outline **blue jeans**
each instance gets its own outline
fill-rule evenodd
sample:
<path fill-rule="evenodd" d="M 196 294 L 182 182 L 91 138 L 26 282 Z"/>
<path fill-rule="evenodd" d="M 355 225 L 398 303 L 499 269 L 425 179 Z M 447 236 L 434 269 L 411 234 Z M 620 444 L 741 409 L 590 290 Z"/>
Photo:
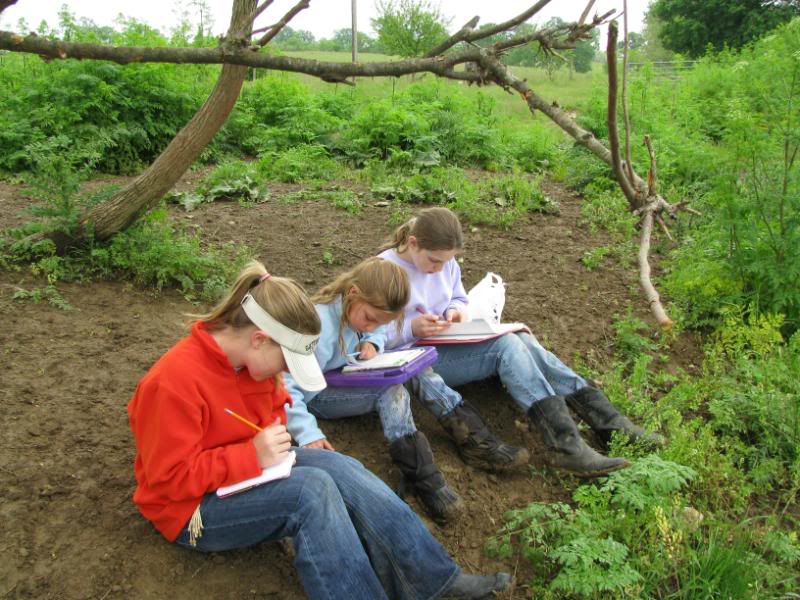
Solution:
<path fill-rule="evenodd" d="M 383 387 L 327 387 L 306 403 L 308 411 L 317 417 L 328 419 L 336 419 L 367 414 L 377 412 L 380 417 L 385 437 L 390 442 L 416 431 L 410 406 L 410 396 L 401 384 Z"/>
<path fill-rule="evenodd" d="M 449 386 L 455 387 L 497 375 L 509 393 L 523 411 L 527 411 L 534 402 L 548 396 L 569 394 L 587 385 L 586 381 L 561 362 L 556 356 L 542 347 L 533 335 L 526 333 L 511 333 L 480 343 L 444 345 L 437 345 L 438 360 L 433 368 Z"/>
<path fill-rule="evenodd" d="M 391 442 L 416 431 L 411 410 L 409 393 L 403 385 L 398 384 L 385 387 L 327 387 L 307 403 L 308 411 L 318 417 L 329 419 L 335 419 L 378 412 L 386 439 Z M 460 395 L 445 384 L 442 378 L 429 368 L 407 382 L 407 385 L 424 406 L 439 418 L 443 417 L 463 401 Z"/>
<path fill-rule="evenodd" d="M 297 461 L 289 478 L 271 482 L 226 498 L 218 498 L 215 493 L 206 494 L 200 508 L 204 527 L 195 547 L 189 545 L 188 525 L 175 540 L 179 545 L 204 552 L 217 552 L 287 537 L 293 537 L 296 555 L 295 565 L 308 597 L 315 599 L 380 599 L 384 598 L 425 599 L 440 597 L 461 571 L 406 503 L 401 500 L 380 480 L 354 459 L 332 451 L 296 447 Z"/>

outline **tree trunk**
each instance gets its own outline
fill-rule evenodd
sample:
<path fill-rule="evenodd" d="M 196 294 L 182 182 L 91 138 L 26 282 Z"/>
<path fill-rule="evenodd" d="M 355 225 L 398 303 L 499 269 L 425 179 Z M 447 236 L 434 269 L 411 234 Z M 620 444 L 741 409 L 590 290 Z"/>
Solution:
<path fill-rule="evenodd" d="M 92 208 L 81 220 L 81 228 L 91 228 L 96 239 L 106 239 L 130 225 L 144 212 L 153 207 L 174 185 L 183 175 L 222 126 L 236 103 L 247 71 L 247 66 L 225 64 L 210 96 L 193 117 L 149 167 L 108 201 Z M 225 43 L 248 43 L 250 36 L 250 24 L 248 20 L 255 8 L 256 0 L 234 0 L 228 38 Z M 233 39 L 237 32 L 247 31 L 245 38 Z"/>

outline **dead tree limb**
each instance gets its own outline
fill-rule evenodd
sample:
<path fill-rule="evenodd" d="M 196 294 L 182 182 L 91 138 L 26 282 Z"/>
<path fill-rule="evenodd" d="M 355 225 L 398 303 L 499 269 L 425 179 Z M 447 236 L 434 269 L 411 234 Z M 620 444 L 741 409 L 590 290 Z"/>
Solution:
<path fill-rule="evenodd" d="M 665 212 L 671 216 L 675 215 L 680 205 L 670 205 L 657 193 L 656 162 L 655 152 L 649 136 L 645 136 L 644 142 L 650 155 L 650 165 L 646 186 L 636 174 L 631 159 L 626 159 L 624 168 L 620 154 L 618 126 L 616 120 L 617 108 L 617 41 L 618 31 L 616 22 L 612 21 L 609 25 L 607 48 L 608 80 L 608 107 L 607 111 L 609 143 L 611 149 L 613 170 L 621 190 L 625 196 L 633 213 L 641 216 L 640 227 L 640 242 L 638 255 L 639 281 L 649 304 L 652 313 L 663 330 L 670 330 L 674 324 L 664 309 L 659 295 L 652 282 L 649 260 L 653 222 L 658 222 L 667 237 L 672 238 L 661 214 Z M 630 123 L 627 117 L 627 99 L 623 83 L 623 96 L 621 100 L 625 114 L 626 153 L 629 153 Z M 627 35 L 624 45 L 627 47 Z"/>

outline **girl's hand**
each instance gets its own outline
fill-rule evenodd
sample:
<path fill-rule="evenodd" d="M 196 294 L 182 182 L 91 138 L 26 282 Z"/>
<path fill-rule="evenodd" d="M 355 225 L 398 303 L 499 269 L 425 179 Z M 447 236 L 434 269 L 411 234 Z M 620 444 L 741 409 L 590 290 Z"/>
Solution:
<path fill-rule="evenodd" d="M 449 309 L 446 313 L 447 321 L 453 323 L 457 323 L 464 322 L 468 321 L 467 315 L 463 312 L 459 310 L 455 309 Z"/>
<path fill-rule="evenodd" d="M 358 357 L 359 360 L 367 360 L 377 356 L 378 352 L 376 346 L 369 342 L 363 342 L 356 348 L 360 353 Z"/>
<path fill-rule="evenodd" d="M 429 337 L 437 334 L 449 327 L 450 323 L 445 320 L 440 320 L 437 315 L 429 314 L 424 314 L 411 320 L 411 327 L 412 333 L 415 337 L 422 338 Z"/>
<path fill-rule="evenodd" d="M 335 448 L 330 444 L 326 438 L 320 439 L 305 445 L 304 448 L 314 448 L 327 450 L 331 451 L 335 451 Z"/>
<path fill-rule="evenodd" d="M 264 468 L 275 464 L 286 458 L 291 445 L 291 437 L 284 425 L 280 423 L 280 419 L 276 418 L 275 422 L 253 437 L 253 443 L 255 447 L 259 463 Z"/>

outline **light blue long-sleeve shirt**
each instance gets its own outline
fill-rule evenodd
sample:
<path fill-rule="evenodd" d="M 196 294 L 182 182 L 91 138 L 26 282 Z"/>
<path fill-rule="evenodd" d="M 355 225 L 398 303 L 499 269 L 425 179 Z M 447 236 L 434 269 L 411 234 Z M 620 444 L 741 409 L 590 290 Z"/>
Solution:
<path fill-rule="evenodd" d="M 361 334 L 355 331 L 346 323 L 342 330 L 343 349 L 339 342 L 339 330 L 342 311 L 342 300 L 340 298 L 329 304 L 316 304 L 315 308 L 321 320 L 321 334 L 314 354 L 323 372 L 338 368 L 347 364 L 346 354 L 356 351 L 359 344 L 369 342 L 375 345 L 379 353 L 384 350 L 386 337 L 386 326 L 377 327 L 374 332 Z M 321 392 L 314 392 L 301 389 L 287 372 L 284 376 L 285 386 L 292 398 L 293 407 L 287 407 L 286 411 L 288 420 L 287 429 L 298 445 L 303 446 L 326 437 L 319 427 L 315 417 L 308 411 L 307 406 Z"/>

